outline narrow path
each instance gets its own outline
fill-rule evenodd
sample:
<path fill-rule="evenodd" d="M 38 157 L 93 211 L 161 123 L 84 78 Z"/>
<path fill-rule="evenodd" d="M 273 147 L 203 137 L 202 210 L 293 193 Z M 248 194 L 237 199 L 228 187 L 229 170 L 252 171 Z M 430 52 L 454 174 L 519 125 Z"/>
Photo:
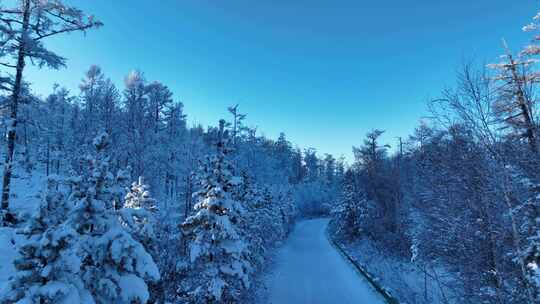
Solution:
<path fill-rule="evenodd" d="M 369 284 L 356 273 L 330 244 L 325 233 L 328 223 L 328 219 L 316 219 L 299 222 L 285 245 L 280 251 L 276 259 L 276 271 L 270 276 L 269 289 L 269 304 L 335 304 L 385 304 L 383 298 L 374 291 Z"/>

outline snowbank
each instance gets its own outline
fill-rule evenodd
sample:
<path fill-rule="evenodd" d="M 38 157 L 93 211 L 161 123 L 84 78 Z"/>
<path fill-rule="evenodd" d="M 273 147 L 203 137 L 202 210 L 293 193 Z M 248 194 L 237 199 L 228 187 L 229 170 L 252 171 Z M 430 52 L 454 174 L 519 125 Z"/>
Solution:
<path fill-rule="evenodd" d="M 380 284 L 402 303 L 423 303 L 427 304 L 444 303 L 461 303 L 459 300 L 459 290 L 455 285 L 456 280 L 455 276 L 440 266 L 435 269 L 429 268 L 423 269 L 415 264 L 401 258 L 387 255 L 372 242 L 364 239 L 351 243 L 339 242 L 340 246 L 358 263 L 372 275 L 373 275 Z"/>

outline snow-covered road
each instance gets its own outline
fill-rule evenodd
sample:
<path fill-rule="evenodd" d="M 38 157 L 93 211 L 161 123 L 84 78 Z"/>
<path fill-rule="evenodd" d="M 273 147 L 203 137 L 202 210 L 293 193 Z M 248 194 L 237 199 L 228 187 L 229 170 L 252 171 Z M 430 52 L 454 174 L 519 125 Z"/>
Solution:
<path fill-rule="evenodd" d="M 368 282 L 361 278 L 330 244 L 324 232 L 328 224 L 328 219 L 316 219 L 299 222 L 285 245 L 280 251 L 276 259 L 276 269 L 270 277 L 269 288 L 269 304 L 286 304 L 290 303 L 299 304 L 382 304 L 386 302 L 371 287 Z"/>

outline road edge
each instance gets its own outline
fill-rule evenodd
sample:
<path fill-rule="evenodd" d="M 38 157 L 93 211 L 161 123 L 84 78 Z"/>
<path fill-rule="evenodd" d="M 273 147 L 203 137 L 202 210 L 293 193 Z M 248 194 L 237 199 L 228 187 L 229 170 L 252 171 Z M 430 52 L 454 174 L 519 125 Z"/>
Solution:
<path fill-rule="evenodd" d="M 367 280 L 370 284 L 384 299 L 388 304 L 400 304 L 400 302 L 386 289 L 378 283 L 378 279 L 372 275 L 366 270 L 339 245 L 330 235 L 329 228 L 329 224 L 325 229 L 325 235 L 329 242 L 338 252 L 345 260 L 349 262 L 360 276 Z"/>

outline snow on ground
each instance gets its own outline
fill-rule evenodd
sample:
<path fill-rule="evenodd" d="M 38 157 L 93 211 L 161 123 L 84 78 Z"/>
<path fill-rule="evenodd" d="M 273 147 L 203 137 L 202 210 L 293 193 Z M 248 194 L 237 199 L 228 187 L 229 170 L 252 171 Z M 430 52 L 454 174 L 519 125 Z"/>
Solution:
<path fill-rule="evenodd" d="M 427 268 L 425 272 L 418 266 L 405 259 L 390 256 L 379 249 L 369 240 L 363 239 L 352 244 L 341 244 L 348 254 L 352 256 L 360 265 L 377 278 L 382 285 L 395 297 L 399 299 L 401 303 L 462 303 L 459 299 L 459 287 L 455 284 L 458 280 L 450 273 L 440 266 L 436 269 L 431 268 Z"/>
<path fill-rule="evenodd" d="M 301 303 L 320 304 L 334 303 L 347 304 L 372 304 L 385 303 L 384 299 L 362 278 L 355 271 L 330 244 L 326 236 L 326 230 L 329 220 L 325 219 L 314 219 L 299 222 L 288 240 L 277 254 L 275 262 L 276 268 L 269 277 L 268 288 L 268 303 L 273 304 Z"/>
<path fill-rule="evenodd" d="M 17 257 L 17 252 L 13 241 L 14 233 L 12 228 L 0 228 L 0 293 L 1 295 L 4 288 L 5 288 L 10 277 L 14 274 L 15 270 L 13 263 L 13 260 Z"/>
<path fill-rule="evenodd" d="M 45 181 L 45 174 L 41 174 L 41 172 L 35 171 L 31 173 L 27 173 L 23 171 L 16 170 L 12 181 L 11 194 L 10 209 L 16 212 L 24 217 L 28 217 L 36 211 L 40 202 L 40 193 L 43 188 Z M 17 245 L 25 241 L 23 236 L 15 232 L 16 229 L 11 227 L 2 227 L 0 230 L 0 295 L 6 286 L 10 277 L 14 275 L 15 269 L 13 262 L 17 255 Z M 0 166 L 0 172 L 3 172 L 3 166 Z"/>
<path fill-rule="evenodd" d="M 41 170 L 36 170 L 28 173 L 23 170 L 16 169 L 15 172 L 11 187 L 11 191 L 10 210 L 14 211 L 18 214 L 26 218 L 35 212 L 39 206 L 40 200 L 40 193 L 45 188 L 46 176 Z M 0 172 L 3 172 L 3 166 L 0 166 Z"/>

